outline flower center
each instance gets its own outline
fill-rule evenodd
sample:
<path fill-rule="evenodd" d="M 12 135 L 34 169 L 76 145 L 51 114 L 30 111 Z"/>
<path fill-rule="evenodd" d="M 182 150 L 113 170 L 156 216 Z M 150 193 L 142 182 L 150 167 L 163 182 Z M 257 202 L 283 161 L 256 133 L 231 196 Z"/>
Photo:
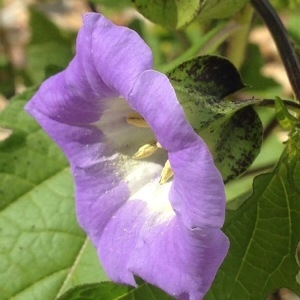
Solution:
<path fill-rule="evenodd" d="M 142 159 L 150 156 L 154 153 L 160 148 L 162 148 L 162 147 L 159 142 L 153 140 L 139 148 L 137 152 L 131 157 L 134 159 Z M 149 126 L 145 120 L 142 116 L 135 112 L 129 114 L 126 118 L 127 123 L 140 128 L 149 128 Z M 174 174 L 171 167 L 169 160 L 167 160 L 165 164 L 161 173 L 160 181 L 159 182 L 160 184 L 164 184 L 168 182 L 173 176 Z"/>

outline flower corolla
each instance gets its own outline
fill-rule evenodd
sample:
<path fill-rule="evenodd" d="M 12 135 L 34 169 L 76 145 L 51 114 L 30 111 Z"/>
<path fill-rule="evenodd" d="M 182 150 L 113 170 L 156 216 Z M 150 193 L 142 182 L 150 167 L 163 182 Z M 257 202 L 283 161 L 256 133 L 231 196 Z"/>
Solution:
<path fill-rule="evenodd" d="M 205 143 L 194 131 L 186 119 L 184 112 L 167 77 L 152 69 L 152 54 L 149 48 L 135 32 L 125 27 L 116 26 L 100 14 L 88 13 L 84 15 L 84 23 L 77 37 L 76 55 L 65 70 L 47 79 L 28 103 L 26 109 L 62 149 L 69 160 L 75 184 L 77 218 L 79 223 L 94 244 L 103 267 L 109 277 L 115 282 L 136 286 L 135 275 L 160 288 L 176 298 L 200 300 L 209 288 L 228 250 L 229 242 L 221 230 L 224 221 L 225 207 L 225 195 L 221 176 L 214 165 L 212 157 Z M 155 141 L 160 146 L 151 156 L 140 159 L 132 157 L 137 150 L 150 141 Z M 168 159 L 175 177 L 164 184 L 159 183 L 163 166 Z M 136 126 L 129 123 L 127 117 L 137 112 L 147 126 Z"/>

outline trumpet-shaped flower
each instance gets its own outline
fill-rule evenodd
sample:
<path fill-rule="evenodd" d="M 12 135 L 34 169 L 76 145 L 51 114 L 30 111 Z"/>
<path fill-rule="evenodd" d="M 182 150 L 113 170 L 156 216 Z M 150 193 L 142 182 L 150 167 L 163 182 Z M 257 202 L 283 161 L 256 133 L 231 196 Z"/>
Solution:
<path fill-rule="evenodd" d="M 135 275 L 159 287 L 179 299 L 201 299 L 209 288 L 228 249 L 228 240 L 220 229 L 224 222 L 225 198 L 222 180 L 205 143 L 193 130 L 186 118 L 167 77 L 152 69 L 152 55 L 150 49 L 133 30 L 115 25 L 99 14 L 89 13 L 84 16 L 84 24 L 77 37 L 76 55 L 66 69 L 45 81 L 27 105 L 26 110 L 35 117 L 44 129 L 63 150 L 69 160 L 75 183 L 77 216 L 79 223 L 93 242 L 105 271 L 113 281 L 136 286 Z M 151 156 L 140 159 L 133 157 L 137 150 L 149 142 L 159 146 Z M 173 179 L 164 184 L 159 183 L 163 166 L 168 159 L 174 175 Z M 139 126 L 140 119 L 134 120 L 133 112 L 142 117 L 143 126 Z"/>

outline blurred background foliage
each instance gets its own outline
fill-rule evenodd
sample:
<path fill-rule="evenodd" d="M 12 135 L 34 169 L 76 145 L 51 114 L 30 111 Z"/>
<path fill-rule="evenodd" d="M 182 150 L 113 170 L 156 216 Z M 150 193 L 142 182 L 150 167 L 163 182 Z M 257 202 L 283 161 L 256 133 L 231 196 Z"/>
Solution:
<path fill-rule="evenodd" d="M 117 24 L 130 27 L 139 33 L 152 49 L 154 58 L 154 68 L 166 72 L 185 60 L 197 55 L 214 54 L 225 56 L 233 62 L 239 70 L 244 81 L 248 87 L 234 94 L 234 99 L 246 99 L 257 98 L 270 99 L 277 95 L 284 99 L 293 99 L 293 93 L 271 36 L 259 17 L 253 11 L 251 7 L 247 5 L 233 17 L 201 22 L 196 21 L 184 27 L 167 29 L 148 20 L 136 10 L 133 3 L 129 0 L 96 0 L 90 1 L 70 0 L 0 0 L 0 111 L 4 108 L 13 96 L 17 95 L 29 87 L 37 86 L 46 78 L 67 66 L 75 52 L 74 46 L 77 32 L 81 25 L 81 15 L 85 12 L 96 9 Z M 287 138 L 287 133 L 280 128 L 274 114 L 274 109 L 266 107 L 255 107 L 264 124 L 264 144 L 261 152 L 251 167 L 237 180 L 229 182 L 226 186 L 227 198 L 229 202 L 237 196 L 251 191 L 252 183 L 254 176 L 271 170 L 277 162 L 284 147 L 284 142 Z M 300 0 L 272 0 L 271 2 L 280 14 L 295 48 L 300 49 Z M 4 139 L 7 135 L 6 131 L 0 130 L 0 139 Z M 287 293 L 290 299 L 299 299 Z M 280 299 L 288 299 L 282 294 Z"/>
<path fill-rule="evenodd" d="M 2 0 L 0 15 L 0 87 L 1 107 L 4 107 L 11 97 L 29 87 L 39 84 L 42 80 L 66 66 L 74 54 L 74 44 L 77 32 L 81 24 L 81 14 L 94 8 L 103 13 L 115 23 L 130 27 L 139 33 L 152 49 L 154 57 L 154 68 L 164 72 L 168 71 L 183 61 L 196 55 L 213 54 L 221 55 L 230 59 L 240 71 L 244 81 L 249 87 L 234 95 L 235 99 L 266 98 L 274 98 L 274 95 L 279 95 L 284 99 L 289 99 L 293 97 L 291 88 L 271 36 L 258 16 L 254 14 L 252 8 L 247 6 L 233 18 L 225 18 L 221 20 L 209 20 L 205 22 L 194 22 L 187 26 L 179 29 L 166 29 L 147 20 L 134 8 L 134 4 L 129 0 L 112 1 L 108 0 L 80 1 L 29 0 L 17 1 Z M 257 174 L 271 169 L 278 158 L 284 146 L 282 142 L 286 139 L 286 134 L 278 126 L 272 109 L 263 107 L 256 108 L 262 119 L 265 129 L 263 149 L 253 165 L 242 177 L 239 181 L 230 182 L 227 186 L 228 200 L 252 187 L 252 178 Z M 296 47 L 300 45 L 300 0 L 272 0 L 273 5 L 277 8 Z M 249 28 L 249 18 L 253 20 Z M 242 181 L 244 189 L 240 188 Z"/>

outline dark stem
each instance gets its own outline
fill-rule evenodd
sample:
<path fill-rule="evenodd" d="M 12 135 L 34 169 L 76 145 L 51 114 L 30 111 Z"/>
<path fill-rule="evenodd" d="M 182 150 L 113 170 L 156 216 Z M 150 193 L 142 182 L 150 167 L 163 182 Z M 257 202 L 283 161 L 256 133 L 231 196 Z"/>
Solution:
<path fill-rule="evenodd" d="M 270 136 L 274 129 L 278 126 L 278 122 L 276 118 L 273 118 L 269 124 L 268 124 L 264 130 L 263 135 L 263 139 L 264 141 Z"/>
<path fill-rule="evenodd" d="M 254 168 L 256 169 L 251 169 L 245 172 L 242 177 L 244 178 L 245 177 L 251 176 L 255 175 L 255 176 L 263 173 L 268 172 L 273 169 L 276 164 L 275 160 L 273 164 L 266 165 L 261 167 Z"/>
<path fill-rule="evenodd" d="M 271 300 L 281 300 L 282 298 L 280 294 L 280 291 L 276 291 L 278 292 L 273 293 L 270 299 Z"/>
<path fill-rule="evenodd" d="M 287 108 L 288 109 L 297 113 L 300 114 L 300 105 L 297 103 L 296 102 L 284 99 L 282 100 Z M 275 106 L 274 99 L 263 99 L 256 105 L 261 106 L 267 107 L 271 107 L 273 108 Z"/>
<path fill-rule="evenodd" d="M 97 13 L 98 13 L 97 7 L 96 6 L 92 1 L 88 1 L 88 6 L 89 6 L 91 11 Z"/>
<path fill-rule="evenodd" d="M 296 98 L 300 101 L 300 65 L 299 61 L 291 44 L 289 40 L 285 29 L 279 17 L 274 9 L 270 4 L 268 0 L 250 0 L 252 5 L 262 18 L 269 30 L 272 35 L 275 42 L 286 71 L 291 85 L 293 89 Z"/>

